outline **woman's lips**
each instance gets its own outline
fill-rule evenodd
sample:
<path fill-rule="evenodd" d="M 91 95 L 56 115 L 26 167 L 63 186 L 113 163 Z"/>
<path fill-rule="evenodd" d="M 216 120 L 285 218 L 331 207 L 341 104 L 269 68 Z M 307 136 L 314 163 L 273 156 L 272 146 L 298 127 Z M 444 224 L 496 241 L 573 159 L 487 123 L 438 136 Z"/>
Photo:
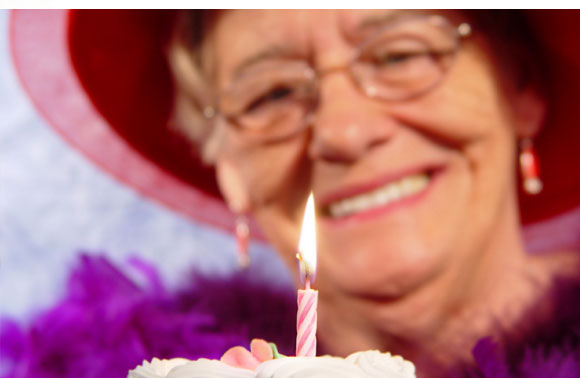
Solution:
<path fill-rule="evenodd" d="M 408 170 L 381 179 L 371 183 L 351 187 L 331 194 L 322 199 L 321 213 L 326 221 L 337 222 L 349 221 L 357 219 L 361 220 L 379 215 L 405 205 L 409 205 L 424 196 L 442 171 L 442 166 Z"/>

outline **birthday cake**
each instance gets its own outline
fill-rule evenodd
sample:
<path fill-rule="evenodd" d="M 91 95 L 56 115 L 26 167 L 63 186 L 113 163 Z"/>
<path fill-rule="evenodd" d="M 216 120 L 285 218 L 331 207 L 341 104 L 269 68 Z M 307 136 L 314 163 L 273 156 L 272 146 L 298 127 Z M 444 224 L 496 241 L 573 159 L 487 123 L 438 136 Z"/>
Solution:
<path fill-rule="evenodd" d="M 382 353 L 378 351 L 355 352 L 345 358 L 329 356 L 313 357 L 285 357 L 269 360 L 261 363 L 253 370 L 231 366 L 219 360 L 199 359 L 194 361 L 183 359 L 160 360 L 155 358 L 150 362 L 146 362 L 129 372 L 128 378 L 205 378 L 209 377 L 224 378 L 297 378 L 320 377 L 351 378 L 415 378 L 415 368 L 413 364 L 399 356 L 393 356 L 389 353 Z"/>

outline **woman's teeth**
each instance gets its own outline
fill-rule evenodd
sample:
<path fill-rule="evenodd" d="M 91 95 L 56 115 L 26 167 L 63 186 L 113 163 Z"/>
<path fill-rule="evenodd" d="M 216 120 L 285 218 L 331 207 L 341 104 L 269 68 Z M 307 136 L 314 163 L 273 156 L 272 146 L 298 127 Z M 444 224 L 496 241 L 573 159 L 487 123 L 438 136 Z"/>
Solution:
<path fill-rule="evenodd" d="M 384 186 L 369 192 L 334 202 L 329 207 L 329 212 L 331 216 L 335 218 L 342 217 L 367 210 L 375 207 L 382 206 L 415 194 L 423 190 L 428 185 L 430 177 L 426 174 L 416 174 L 418 175 L 407 176 L 395 182 L 392 182 Z"/>

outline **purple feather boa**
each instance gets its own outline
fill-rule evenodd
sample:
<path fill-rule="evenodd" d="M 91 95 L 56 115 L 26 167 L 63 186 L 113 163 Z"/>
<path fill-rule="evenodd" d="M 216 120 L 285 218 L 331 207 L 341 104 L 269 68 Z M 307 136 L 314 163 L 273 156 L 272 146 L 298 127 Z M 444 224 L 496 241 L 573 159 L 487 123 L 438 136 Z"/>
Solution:
<path fill-rule="evenodd" d="M 551 292 L 528 311 L 524 321 L 535 325 L 532 329 L 518 338 L 505 336 L 506 344 L 503 348 L 490 338 L 483 338 L 474 346 L 473 353 L 478 367 L 462 375 L 467 377 L 506 378 L 580 378 L 580 284 L 579 280 L 559 279 L 555 283 Z M 554 316 L 550 319 L 541 321 L 536 319 L 536 314 L 542 313 L 542 306 L 547 303 L 555 303 Z"/>
<path fill-rule="evenodd" d="M 4 318 L 0 325 L 0 361 L 2 368 L 0 376 L 7 378 L 33 377 L 37 378 L 68 377 L 126 377 L 128 370 L 153 357 L 165 358 L 182 357 L 193 359 L 201 357 L 218 358 L 231 346 L 240 345 L 248 346 L 250 338 L 259 337 L 277 342 L 282 353 L 293 353 L 295 332 L 296 293 L 288 290 L 268 287 L 253 280 L 249 273 L 240 273 L 226 279 L 214 280 L 193 275 L 186 288 L 169 293 L 163 286 L 153 267 L 139 261 L 132 261 L 146 277 L 145 285 L 138 285 L 103 257 L 82 255 L 70 278 L 66 297 L 53 308 L 37 316 L 26 329 L 13 321 Z"/>
<path fill-rule="evenodd" d="M 127 372 L 145 359 L 183 357 L 193 359 L 201 357 L 217 358 L 230 347 L 236 345 L 247 346 L 252 338 L 258 337 L 277 342 L 281 353 L 293 354 L 295 331 L 296 295 L 292 290 L 268 287 L 255 281 L 249 273 L 240 273 L 223 279 L 211 279 L 194 274 L 185 288 L 171 292 L 164 288 L 155 268 L 138 260 L 133 260 L 132 265 L 138 267 L 146 279 L 144 284 L 138 285 L 103 257 L 82 255 L 70 278 L 65 298 L 53 308 L 41 313 L 26 328 L 11 319 L 3 319 L 0 323 L 0 376 L 5 378 L 100 377 L 126 377 Z M 473 350 L 477 366 L 463 368 L 455 375 L 459 377 L 512 378 L 520 377 L 539 378 L 565 378 L 580 377 L 580 282 L 561 282 L 555 295 L 558 302 L 558 318 L 536 327 L 534 332 L 518 342 L 509 342 L 506 348 L 501 348 L 489 338 L 481 340 Z"/>

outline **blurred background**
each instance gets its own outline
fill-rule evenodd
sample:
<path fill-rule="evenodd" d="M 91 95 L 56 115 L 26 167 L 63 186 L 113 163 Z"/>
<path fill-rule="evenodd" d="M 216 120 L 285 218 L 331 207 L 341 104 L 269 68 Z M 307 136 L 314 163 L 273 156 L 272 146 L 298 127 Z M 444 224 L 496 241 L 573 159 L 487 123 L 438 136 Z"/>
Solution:
<path fill-rule="evenodd" d="M 234 238 L 228 233 L 186 218 L 128 188 L 90 162 L 87 158 L 64 141 L 36 111 L 24 92 L 16 75 L 10 55 L 9 30 L 10 11 L 0 10 L 0 315 L 12 317 L 24 322 L 34 314 L 54 304 L 63 294 L 69 272 L 81 253 L 106 256 L 129 275 L 138 280 L 138 275 L 126 261 L 136 256 L 157 267 L 164 282 L 170 288 L 182 285 L 186 274 L 193 270 L 212 275 L 225 276 L 234 273 L 238 266 Z M 250 249 L 252 264 L 249 269 L 255 271 L 257 279 L 291 286 L 291 277 L 267 244 L 253 242 Z"/>

